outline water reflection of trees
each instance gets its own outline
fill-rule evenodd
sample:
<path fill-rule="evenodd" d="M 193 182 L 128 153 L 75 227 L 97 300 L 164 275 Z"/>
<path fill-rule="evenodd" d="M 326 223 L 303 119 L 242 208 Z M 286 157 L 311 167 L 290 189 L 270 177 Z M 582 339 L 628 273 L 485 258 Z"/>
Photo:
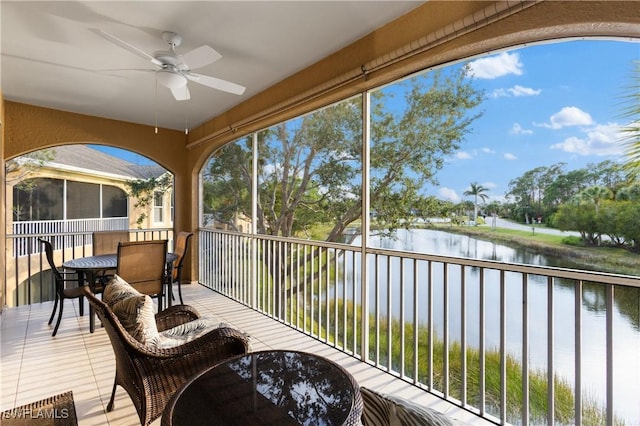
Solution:
<path fill-rule="evenodd" d="M 342 424 L 350 411 L 353 399 L 353 390 L 350 382 L 340 369 L 317 357 L 295 352 L 265 352 L 246 356 L 229 364 L 230 368 L 247 381 L 256 380 L 256 390 L 272 403 L 285 411 L 301 425 L 325 425 Z M 254 370 L 257 376 L 253 378 Z"/>
<path fill-rule="evenodd" d="M 580 270 L 585 268 L 576 264 L 565 258 L 545 255 L 531 250 L 494 243 L 463 235 L 437 230 L 398 230 L 399 240 L 383 239 L 376 243 L 381 247 L 409 251 L 415 251 L 465 257 L 472 259 L 492 260 L 507 263 L 555 267 Z M 640 331 L 640 290 L 623 286 L 615 286 L 614 304 L 620 314 L 636 331 Z M 606 285 L 591 283 L 584 283 L 583 287 L 582 302 L 584 309 L 593 313 L 606 313 Z M 573 294 L 575 286 L 573 280 L 563 279 L 553 279 L 557 289 Z M 468 270 L 467 283 L 476 282 L 481 268 L 472 267 Z M 532 284 L 546 288 L 547 284 L 546 277 L 529 275 Z M 449 275 L 450 282 L 459 282 L 460 278 L 456 271 L 452 271 Z M 442 281 L 442 276 L 440 272 L 433 277 L 435 283 Z M 519 276 L 506 284 L 513 284 L 517 286 L 520 280 Z M 485 269 L 485 276 L 490 277 L 491 269 Z M 381 276 L 385 276 L 385 270 L 380 270 Z M 397 282 L 392 282 L 391 286 L 396 286 Z M 496 275 L 495 280 L 500 280 Z M 408 281 L 413 277 L 409 276 Z"/>
<path fill-rule="evenodd" d="M 625 318 L 635 331 L 640 331 L 640 288 L 636 288 L 619 285 L 614 287 L 614 304 L 621 316 Z M 585 282 L 582 289 L 582 305 L 587 311 L 595 313 L 601 313 L 606 312 L 606 286 L 601 284 Z M 575 285 L 572 280 L 562 279 L 557 279 L 556 284 L 560 287 L 571 292 L 575 291 Z"/>

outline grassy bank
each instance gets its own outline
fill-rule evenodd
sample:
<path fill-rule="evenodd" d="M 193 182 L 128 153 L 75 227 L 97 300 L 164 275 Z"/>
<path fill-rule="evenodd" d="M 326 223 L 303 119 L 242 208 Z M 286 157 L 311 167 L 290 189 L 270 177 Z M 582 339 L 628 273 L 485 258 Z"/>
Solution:
<path fill-rule="evenodd" d="M 588 270 L 634 275 L 638 275 L 640 271 L 640 255 L 621 248 L 605 247 L 580 247 L 564 244 L 565 236 L 555 235 L 532 231 L 524 231 L 502 228 L 493 229 L 488 226 L 479 226 L 475 227 L 465 226 L 434 225 L 430 228 L 448 232 L 465 235 L 519 249 L 529 250 L 541 254 L 558 257 Z"/>
<path fill-rule="evenodd" d="M 429 350 L 429 329 L 425 326 L 420 326 L 415 335 L 412 323 L 406 321 L 403 328 L 399 319 L 393 319 L 390 323 L 392 333 L 388 333 L 388 318 L 380 318 L 378 335 L 375 328 L 375 315 L 369 317 L 369 333 L 370 337 L 369 358 L 374 359 L 379 355 L 378 364 L 386 366 L 391 358 L 391 370 L 401 372 L 402 333 L 404 333 L 404 372 L 407 378 L 416 378 L 421 385 L 428 386 L 432 377 L 433 389 L 443 391 L 447 376 L 450 396 L 459 400 L 463 399 L 462 378 L 466 377 L 466 401 L 477 408 L 481 403 L 481 353 L 477 348 L 469 347 L 463 352 L 460 342 L 450 342 L 448 346 L 448 375 L 445 371 L 445 344 L 439 336 L 434 336 Z M 322 329 L 315 319 L 307 317 L 307 324 L 318 336 L 338 345 L 343 341 L 354 342 L 353 316 L 355 312 L 356 324 L 361 324 L 360 307 L 348 301 L 345 306 L 342 300 L 329 302 L 328 329 Z M 506 421 L 516 425 L 520 423 L 523 404 L 523 376 L 521 359 L 508 353 L 505 358 L 506 386 Z M 502 358 L 498 348 L 489 348 L 484 355 L 484 383 L 485 401 L 487 412 L 496 416 L 500 416 L 502 372 Z M 547 403 L 548 382 L 546 369 L 533 369 L 528 372 L 529 408 L 529 419 L 532 424 L 545 424 L 549 407 Z M 554 394 L 554 416 L 558 425 L 568 425 L 575 424 L 574 409 L 575 405 L 572 384 L 563 377 L 555 375 L 553 380 Z M 583 401 L 583 425 L 593 426 L 601 425 L 606 418 L 606 408 L 602 402 L 586 397 Z M 337 311 L 341 317 L 346 307 L 346 330 L 335 326 L 333 313 Z M 616 416 L 613 423 L 617 426 L 625 425 L 624 421 Z M 417 334 L 418 351 L 414 352 L 414 338 Z M 323 303 L 318 305 L 318 310 L 324 312 L 327 306 Z M 418 361 L 416 371 L 414 365 L 416 356 Z M 466 360 L 466 371 L 463 366 L 462 359 Z M 429 359 L 434 367 L 429 370 Z"/>

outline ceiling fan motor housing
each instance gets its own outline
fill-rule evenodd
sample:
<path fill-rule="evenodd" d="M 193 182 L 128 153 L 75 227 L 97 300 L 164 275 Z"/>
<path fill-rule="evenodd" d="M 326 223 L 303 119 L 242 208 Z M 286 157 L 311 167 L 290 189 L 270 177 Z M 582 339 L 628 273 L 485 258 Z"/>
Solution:
<path fill-rule="evenodd" d="M 168 43 L 171 47 L 172 49 L 181 45 L 182 41 L 182 37 L 178 34 L 174 32 L 168 31 L 163 31 L 162 36 L 163 40 Z"/>

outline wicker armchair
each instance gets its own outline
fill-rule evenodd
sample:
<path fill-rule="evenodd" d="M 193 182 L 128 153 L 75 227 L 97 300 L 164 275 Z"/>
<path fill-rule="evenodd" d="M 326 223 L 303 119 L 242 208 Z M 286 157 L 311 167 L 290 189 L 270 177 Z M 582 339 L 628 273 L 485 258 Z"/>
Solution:
<path fill-rule="evenodd" d="M 139 416 L 142 425 L 148 425 L 161 415 L 168 401 L 179 387 L 204 369 L 232 356 L 247 353 L 249 348 L 248 338 L 238 330 L 227 327 L 217 328 L 180 346 L 168 349 L 160 349 L 144 345 L 130 335 L 123 327 L 117 317 L 107 305 L 92 294 L 88 287 L 84 287 L 84 294 L 95 309 L 110 339 L 116 359 L 116 373 L 110 401 L 107 407 L 107 412 L 113 409 L 116 388 L 119 384 L 126 390 L 133 402 Z M 188 305 L 175 305 L 155 315 L 158 330 L 162 331 L 199 318 L 197 311 Z"/>

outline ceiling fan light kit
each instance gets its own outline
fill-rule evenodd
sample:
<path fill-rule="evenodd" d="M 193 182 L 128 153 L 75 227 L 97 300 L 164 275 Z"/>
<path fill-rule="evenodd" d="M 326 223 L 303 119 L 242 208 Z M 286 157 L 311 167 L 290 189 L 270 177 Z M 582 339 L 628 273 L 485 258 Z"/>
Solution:
<path fill-rule="evenodd" d="M 156 75 L 159 83 L 166 87 L 170 89 L 178 89 L 187 86 L 187 78 L 181 74 L 168 70 L 160 70 L 156 72 Z"/>

